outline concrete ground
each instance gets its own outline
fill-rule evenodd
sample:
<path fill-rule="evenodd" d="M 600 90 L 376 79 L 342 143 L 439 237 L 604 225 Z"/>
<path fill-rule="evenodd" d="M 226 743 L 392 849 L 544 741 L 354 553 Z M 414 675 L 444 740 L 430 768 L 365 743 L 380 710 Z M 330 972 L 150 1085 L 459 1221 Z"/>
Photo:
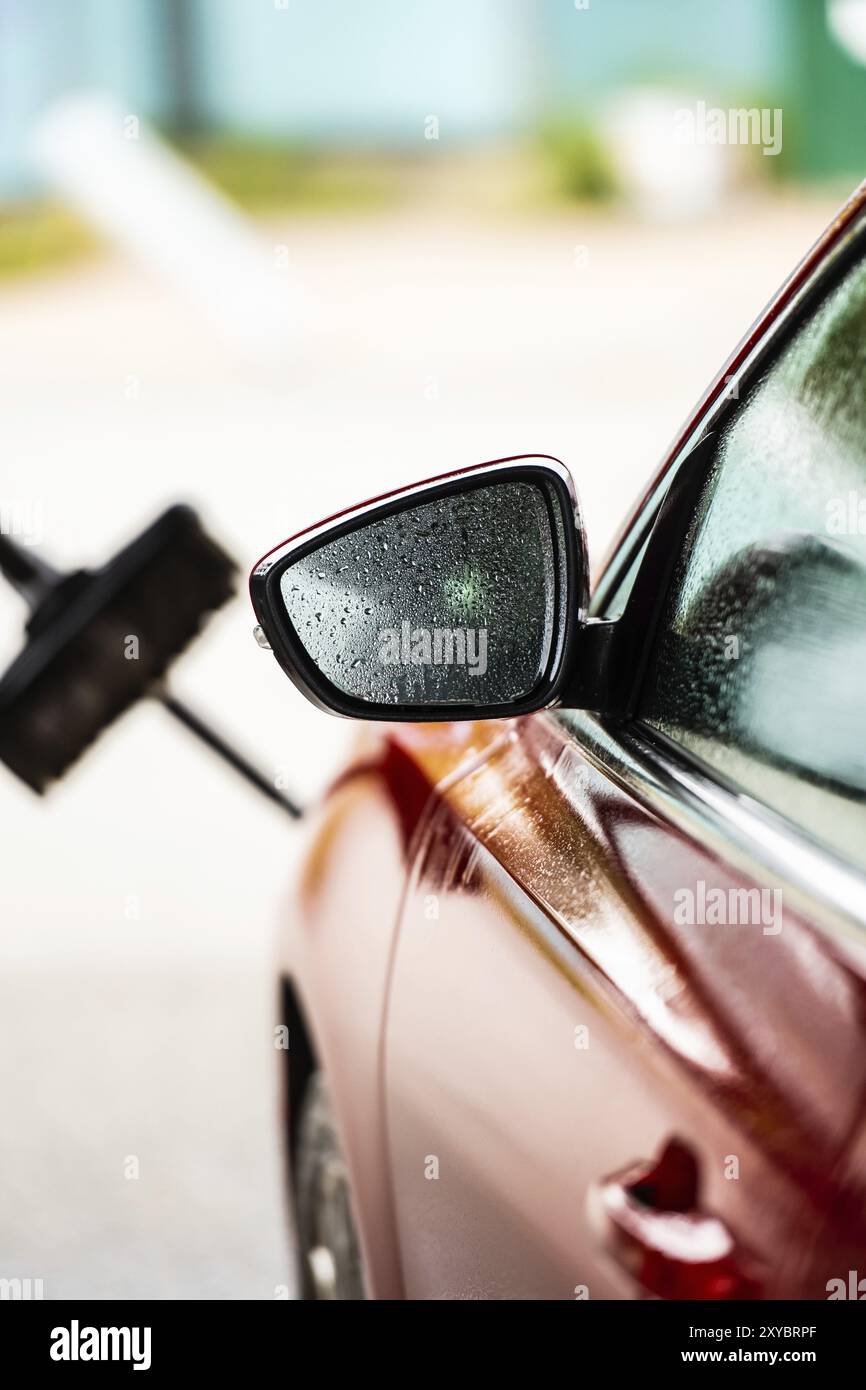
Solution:
<path fill-rule="evenodd" d="M 450 468 L 519 452 L 551 452 L 569 463 L 577 482 L 596 559 L 709 377 L 832 213 L 831 199 L 738 202 L 716 220 L 661 228 L 580 211 L 540 219 L 468 220 L 438 210 L 269 226 L 262 234 L 263 255 L 284 244 L 313 309 L 288 356 L 249 367 L 220 345 L 192 310 L 144 272 L 112 258 L 13 285 L 0 293 L 4 457 L 0 503 L 29 508 L 47 549 L 61 562 L 99 560 L 167 501 L 190 498 L 244 566 L 287 534 L 356 500 Z M 0 1277 L 43 1278 L 46 1297 L 272 1298 L 289 1278 L 275 1107 L 274 968 L 276 934 L 300 837 L 290 824 L 154 709 L 139 707 L 114 728 L 43 805 L 6 775 L 0 777 L 4 838 L 0 982 Z M 175 683 L 304 796 L 313 796 L 339 761 L 348 728 L 305 705 L 251 638 L 252 615 L 241 597 L 178 666 Z M 0 596 L 0 656 L 17 646 L 21 612 L 13 597 Z"/>

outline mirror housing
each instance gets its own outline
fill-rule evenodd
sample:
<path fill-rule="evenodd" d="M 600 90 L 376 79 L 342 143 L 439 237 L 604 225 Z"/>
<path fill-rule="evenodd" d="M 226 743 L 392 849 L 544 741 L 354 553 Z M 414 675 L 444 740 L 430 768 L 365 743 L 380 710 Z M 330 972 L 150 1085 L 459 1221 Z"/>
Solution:
<path fill-rule="evenodd" d="M 411 486 L 335 516 L 267 553 L 251 573 L 250 588 L 261 645 L 269 645 L 284 672 L 317 706 L 345 717 L 394 721 L 447 721 L 514 716 L 558 704 L 571 681 L 578 639 L 587 622 L 588 568 L 585 535 L 571 478 L 563 464 L 542 455 L 498 460 Z"/>

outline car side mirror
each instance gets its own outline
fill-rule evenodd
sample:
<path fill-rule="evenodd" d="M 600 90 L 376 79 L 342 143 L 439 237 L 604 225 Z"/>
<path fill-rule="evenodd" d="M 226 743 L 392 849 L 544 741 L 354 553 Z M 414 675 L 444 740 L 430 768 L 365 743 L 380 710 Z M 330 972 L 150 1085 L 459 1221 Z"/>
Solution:
<path fill-rule="evenodd" d="M 459 720 L 513 716 L 558 703 L 573 666 L 575 643 L 586 617 L 588 570 L 584 532 L 570 475 L 562 464 L 545 457 L 521 457 L 486 464 L 412 486 L 346 512 L 268 552 L 251 574 L 251 595 L 259 626 L 256 634 L 303 693 L 320 707 L 347 717 L 406 721 Z"/>

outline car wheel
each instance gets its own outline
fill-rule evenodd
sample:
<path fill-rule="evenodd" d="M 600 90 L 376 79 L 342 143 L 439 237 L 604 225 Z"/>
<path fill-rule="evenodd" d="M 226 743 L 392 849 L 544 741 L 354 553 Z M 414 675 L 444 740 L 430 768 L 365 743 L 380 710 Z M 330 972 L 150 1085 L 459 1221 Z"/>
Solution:
<path fill-rule="evenodd" d="M 301 1105 L 295 1150 L 295 1190 L 301 1297 L 312 1300 L 357 1300 L 366 1298 L 360 1249 L 351 1206 L 347 1166 L 341 1149 L 326 1083 L 322 1072 L 316 1070 L 309 1078 Z"/>

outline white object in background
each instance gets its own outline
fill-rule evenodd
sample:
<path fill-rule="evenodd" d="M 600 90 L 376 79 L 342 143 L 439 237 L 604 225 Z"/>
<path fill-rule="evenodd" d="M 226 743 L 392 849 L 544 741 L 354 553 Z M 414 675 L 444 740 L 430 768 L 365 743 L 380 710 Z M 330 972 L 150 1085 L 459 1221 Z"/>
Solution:
<path fill-rule="evenodd" d="M 669 89 L 636 87 L 625 89 L 606 107 L 603 128 L 619 180 L 639 211 L 653 219 L 668 220 L 692 217 L 710 212 L 721 203 L 730 181 L 731 163 L 728 150 L 716 144 L 682 138 L 682 115 L 696 110 L 695 98 Z"/>
<path fill-rule="evenodd" d="M 866 64 L 866 0 L 827 0 L 827 19 L 829 31 L 840 45 L 857 63 Z"/>
<path fill-rule="evenodd" d="M 32 133 L 31 154 L 42 175 L 72 205 L 114 243 L 163 276 L 205 313 L 227 343 L 258 361 L 273 364 L 299 348 L 304 310 L 302 292 L 286 266 L 286 247 L 269 246 L 242 214 L 135 116 L 126 115 L 113 100 L 99 93 L 84 93 L 62 99 L 43 114 Z"/>

